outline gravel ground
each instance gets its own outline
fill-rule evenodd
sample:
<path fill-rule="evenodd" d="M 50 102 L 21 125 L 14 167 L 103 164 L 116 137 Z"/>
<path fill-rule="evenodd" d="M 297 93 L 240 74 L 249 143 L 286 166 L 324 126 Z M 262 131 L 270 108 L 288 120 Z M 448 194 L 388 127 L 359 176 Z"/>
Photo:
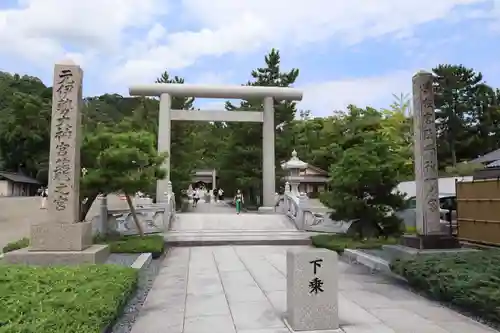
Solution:
<path fill-rule="evenodd" d="M 160 264 L 164 257 L 163 256 L 157 259 L 152 260 L 149 266 L 141 271 L 137 290 L 135 294 L 126 306 L 121 317 L 117 321 L 112 328 L 105 333 L 130 333 L 131 330 L 137 316 L 156 277 L 159 271 Z"/>
<path fill-rule="evenodd" d="M 121 265 L 125 266 L 130 267 L 140 255 L 141 254 L 128 254 L 112 253 L 108 258 L 105 264 L 112 264 Z"/>

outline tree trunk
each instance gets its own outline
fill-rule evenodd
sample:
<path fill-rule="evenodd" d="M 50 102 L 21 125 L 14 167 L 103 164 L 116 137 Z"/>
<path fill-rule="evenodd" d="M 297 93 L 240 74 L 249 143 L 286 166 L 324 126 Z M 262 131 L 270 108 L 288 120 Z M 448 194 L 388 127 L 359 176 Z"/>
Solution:
<path fill-rule="evenodd" d="M 143 237 L 144 235 L 142 228 L 140 224 L 137 216 L 136 211 L 131 198 L 129 194 L 125 193 L 126 200 L 130 209 L 133 219 L 138 231 L 140 236 Z"/>
<path fill-rule="evenodd" d="M 457 162 L 456 151 L 454 142 L 450 142 L 451 158 L 452 162 L 452 166 L 455 167 L 457 166 Z"/>
<path fill-rule="evenodd" d="M 86 197 L 87 199 L 88 200 L 84 203 L 81 203 L 80 207 L 79 216 L 79 222 L 84 221 L 85 221 L 86 216 L 92 206 L 93 203 L 99 194 L 100 193 L 91 193 L 90 195 Z"/>

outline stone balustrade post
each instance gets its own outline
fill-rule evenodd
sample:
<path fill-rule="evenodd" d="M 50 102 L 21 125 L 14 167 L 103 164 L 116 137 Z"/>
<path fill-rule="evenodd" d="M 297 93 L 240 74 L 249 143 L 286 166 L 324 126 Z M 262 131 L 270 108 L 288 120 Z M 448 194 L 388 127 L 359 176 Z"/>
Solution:
<path fill-rule="evenodd" d="M 308 206 L 308 199 L 307 194 L 303 193 L 300 193 L 298 199 L 298 206 L 297 219 L 301 229 L 304 229 L 305 225 L 304 207 L 305 208 L 309 207 Z"/>
<path fill-rule="evenodd" d="M 286 182 L 285 185 L 284 202 L 284 206 L 286 214 L 290 209 L 290 205 L 289 200 L 290 200 L 289 196 L 291 195 L 291 187 L 289 182 Z"/>

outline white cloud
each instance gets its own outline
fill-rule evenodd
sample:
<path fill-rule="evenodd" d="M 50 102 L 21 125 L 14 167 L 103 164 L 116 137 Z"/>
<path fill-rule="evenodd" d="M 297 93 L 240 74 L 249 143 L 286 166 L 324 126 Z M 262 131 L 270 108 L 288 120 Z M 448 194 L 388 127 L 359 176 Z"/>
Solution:
<path fill-rule="evenodd" d="M 455 20 L 470 16 L 473 11 L 456 10 L 460 5 L 491 4 L 496 9 L 489 12 L 474 10 L 472 17 L 484 17 L 492 22 L 500 17 L 500 0 L 352 0 L 348 1 L 332 0 L 149 0 L 18 0 L 19 7 L 0 11 L 0 54 L 7 54 L 15 59 L 46 68 L 50 68 L 55 61 L 69 57 L 82 65 L 103 70 L 102 76 L 111 86 L 110 90 L 118 90 L 132 83 L 150 82 L 164 69 L 176 70 L 189 67 L 204 57 L 251 52 L 262 48 L 305 45 L 310 42 L 333 41 L 340 46 L 353 44 L 386 35 L 396 39 L 409 38 L 421 24 L 451 17 Z M 349 103 L 377 105 L 391 99 L 391 94 L 409 90 L 412 73 L 402 71 L 379 77 L 355 79 L 348 78 L 329 82 L 309 84 L 301 107 L 329 111 L 342 108 Z M 197 25 L 195 29 L 180 31 L 171 22 L 179 22 L 179 16 L 185 22 Z M 215 74 L 215 68 L 199 77 L 216 83 L 226 80 Z"/>
<path fill-rule="evenodd" d="M 408 70 L 403 70 L 390 73 L 381 76 L 358 78 L 353 79 L 349 78 L 326 82 L 313 83 L 303 87 L 304 91 L 304 100 L 299 104 L 299 108 L 313 110 L 314 116 L 326 116 L 331 115 L 333 111 L 340 110 L 345 110 L 349 104 L 354 104 L 360 107 L 372 106 L 377 108 L 388 107 L 394 100 L 392 94 L 411 93 L 411 82 L 414 71 Z"/>
<path fill-rule="evenodd" d="M 391 103 L 395 101 L 393 94 L 397 96 L 401 94 L 411 94 L 412 82 L 412 76 L 418 70 L 402 70 L 392 72 L 379 76 L 356 78 L 347 78 L 331 81 L 311 83 L 297 88 L 303 90 L 304 94 L 304 99 L 298 103 L 298 109 L 311 110 L 314 116 L 330 116 L 334 111 L 345 110 L 349 104 L 354 104 L 360 107 L 371 106 L 377 108 L 388 108 Z M 225 100 L 203 99 L 197 99 L 196 103 L 197 107 L 207 110 L 224 110 Z M 227 83 L 223 81 L 213 83 Z"/>
<path fill-rule="evenodd" d="M 189 66 L 201 57 L 209 55 L 216 56 L 224 54 L 250 51 L 262 46 L 302 45 L 306 43 L 335 38 L 341 43 L 352 44 L 388 34 L 394 34 L 395 38 L 407 37 L 419 25 L 447 17 L 460 5 L 484 3 L 499 0 L 408 0 L 404 1 L 390 0 L 359 0 L 343 1 L 321 0 L 270 0 L 184 0 L 183 4 L 188 16 L 204 27 L 198 31 L 184 31 L 171 34 L 162 44 L 145 50 L 137 57 L 126 62 L 125 70 L 121 75 L 122 80 L 129 75 L 138 81 L 150 81 L 151 75 L 167 65 L 171 70 Z"/>
<path fill-rule="evenodd" d="M 122 48 L 126 41 L 125 36 L 127 29 L 138 28 L 149 25 L 166 12 L 168 3 L 161 0 L 91 0 L 79 1 L 57 0 L 19 0 L 19 8 L 0 11 L 0 43 L 2 47 L 1 53 L 7 52 L 41 65 L 47 65 L 54 62 L 68 53 L 67 48 L 78 49 L 80 54 L 101 53 Z"/>

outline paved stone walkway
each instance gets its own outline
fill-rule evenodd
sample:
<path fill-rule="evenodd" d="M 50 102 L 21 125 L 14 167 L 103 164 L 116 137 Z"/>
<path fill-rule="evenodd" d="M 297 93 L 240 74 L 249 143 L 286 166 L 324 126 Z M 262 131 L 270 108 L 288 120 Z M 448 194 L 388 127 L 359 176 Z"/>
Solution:
<path fill-rule="evenodd" d="M 190 213 L 177 215 L 168 233 L 165 234 L 165 240 L 171 244 L 178 246 L 210 245 L 245 244 L 276 244 L 285 245 L 310 244 L 310 237 L 312 233 L 297 230 L 294 224 L 284 214 L 271 214 L 243 213 L 238 216 L 233 208 L 224 203 L 206 203 L 202 202 Z"/>
<path fill-rule="evenodd" d="M 189 211 L 182 214 L 203 213 L 211 213 L 209 214 L 215 213 L 232 214 L 236 215 L 236 211 L 234 207 L 232 207 L 224 201 L 212 202 L 206 203 L 202 198 L 198 203 L 196 207 L 190 207 Z"/>
<path fill-rule="evenodd" d="M 274 246 L 225 246 L 215 247 L 173 248 L 165 260 L 133 328 L 131 333 L 289 333 L 282 320 L 286 305 L 286 247 Z M 339 262 L 339 312 L 343 331 L 347 333 L 481 333 L 496 332 L 470 319 L 410 292 L 379 275 L 372 275 L 363 267 Z"/>
<path fill-rule="evenodd" d="M 292 222 L 283 214 L 269 214 L 247 213 L 237 214 L 233 208 L 224 203 L 206 203 L 202 202 L 189 213 L 178 214 L 172 225 L 171 230 L 178 231 L 194 231 L 217 230 L 297 230 Z"/>

